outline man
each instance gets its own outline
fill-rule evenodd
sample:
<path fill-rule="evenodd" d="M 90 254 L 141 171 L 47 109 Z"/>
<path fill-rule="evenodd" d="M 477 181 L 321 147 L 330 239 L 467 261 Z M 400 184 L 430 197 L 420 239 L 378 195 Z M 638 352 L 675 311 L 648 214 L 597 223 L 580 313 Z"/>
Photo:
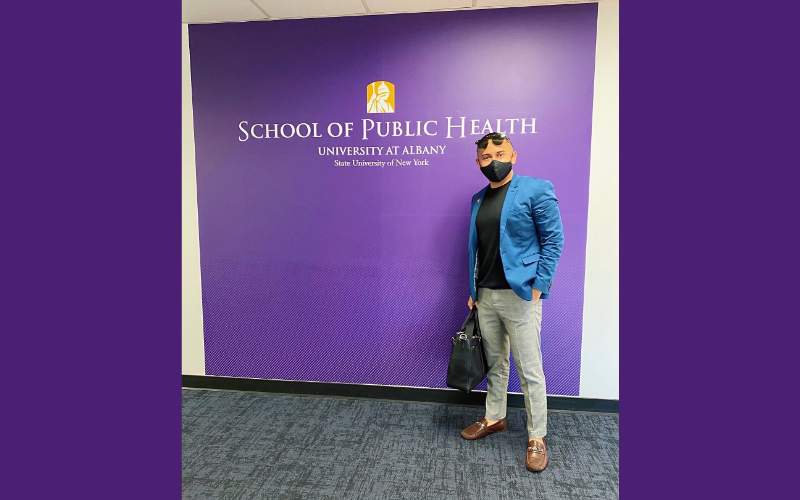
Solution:
<path fill-rule="evenodd" d="M 557 201 L 552 183 L 546 180 L 515 174 L 511 166 L 516 163 L 517 155 L 509 138 L 502 133 L 490 133 L 477 142 L 477 165 L 491 183 L 473 196 L 469 242 L 470 290 L 469 307 L 476 306 L 488 365 L 486 408 L 485 417 L 461 431 L 465 439 L 478 439 L 506 428 L 507 391 L 509 374 L 509 352 L 512 351 L 522 390 L 527 414 L 528 445 L 525 466 L 532 471 L 543 471 L 549 462 L 545 440 L 547 415 L 545 379 L 542 365 L 541 342 L 542 299 L 548 298 L 563 244 L 563 228 Z"/>

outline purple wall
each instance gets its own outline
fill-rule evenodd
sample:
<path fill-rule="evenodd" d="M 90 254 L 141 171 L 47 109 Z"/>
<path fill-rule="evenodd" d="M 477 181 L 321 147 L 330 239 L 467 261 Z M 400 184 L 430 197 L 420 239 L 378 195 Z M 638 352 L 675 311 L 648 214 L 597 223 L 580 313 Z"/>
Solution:
<path fill-rule="evenodd" d="M 565 228 L 565 246 L 552 289 L 552 298 L 544 300 L 543 353 L 549 394 L 578 395 L 579 386 L 593 84 L 597 4 L 521 8 L 189 26 L 194 110 L 206 370 L 210 375 L 445 388 L 450 339 L 467 314 L 469 208 L 471 195 L 487 184 L 476 165 L 474 141 L 483 134 L 469 135 L 469 120 L 536 119 L 536 134 L 511 135 L 518 156 L 515 172 L 551 180 L 555 185 Z M 428 166 L 335 167 L 334 160 L 392 161 L 387 156 L 319 156 L 318 147 L 387 146 L 446 146 L 443 154 L 397 157 L 427 159 Z M 318 123 L 319 138 L 242 139 L 239 123 Z M 362 141 L 362 118 L 383 121 L 437 121 L 436 136 L 380 138 L 374 130 Z M 386 79 L 396 86 L 395 114 L 366 114 L 366 86 Z M 330 138 L 325 130 L 330 122 L 354 122 L 351 137 Z M 447 138 L 447 116 L 467 121 L 466 137 Z M 508 391 L 521 392 L 516 370 L 512 367 Z"/>

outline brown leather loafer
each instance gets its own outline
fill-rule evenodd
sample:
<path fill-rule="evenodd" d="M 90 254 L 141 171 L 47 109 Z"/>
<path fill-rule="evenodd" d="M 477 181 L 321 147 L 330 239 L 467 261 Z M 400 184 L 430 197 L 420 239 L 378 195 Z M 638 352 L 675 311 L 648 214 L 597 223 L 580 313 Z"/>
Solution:
<path fill-rule="evenodd" d="M 489 434 L 505 430 L 506 426 L 506 419 L 504 418 L 499 420 L 493 424 L 489 425 L 485 417 L 479 421 L 462 430 L 461 434 L 464 438 L 472 440 L 481 438 Z"/>
<path fill-rule="evenodd" d="M 547 448 L 543 438 L 543 445 L 539 445 L 538 442 L 529 440 L 528 445 L 526 459 L 526 468 L 534 472 L 538 472 L 542 471 L 547 467 L 548 462 Z"/>

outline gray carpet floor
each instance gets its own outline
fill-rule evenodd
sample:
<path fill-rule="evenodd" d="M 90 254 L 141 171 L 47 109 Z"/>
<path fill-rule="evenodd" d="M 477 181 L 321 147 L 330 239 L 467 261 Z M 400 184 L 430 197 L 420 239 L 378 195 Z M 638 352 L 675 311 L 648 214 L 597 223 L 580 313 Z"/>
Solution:
<path fill-rule="evenodd" d="M 533 473 L 524 468 L 527 442 L 525 409 L 508 408 L 506 430 L 472 442 L 461 437 L 460 431 L 483 416 L 484 408 L 386 401 L 184 389 L 182 407 L 182 498 L 187 499 L 311 499 L 408 500 L 611 499 L 619 498 L 619 415 L 550 411 L 548 417 L 549 468 L 540 473 Z"/>

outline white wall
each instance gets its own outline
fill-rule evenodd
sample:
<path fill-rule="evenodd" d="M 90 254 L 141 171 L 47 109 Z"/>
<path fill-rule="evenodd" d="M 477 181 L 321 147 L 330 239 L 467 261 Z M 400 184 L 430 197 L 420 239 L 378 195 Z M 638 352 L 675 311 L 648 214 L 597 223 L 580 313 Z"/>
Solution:
<path fill-rule="evenodd" d="M 580 396 L 611 399 L 619 399 L 619 153 L 619 115 L 618 111 L 619 79 L 619 2 L 599 2 L 593 113 L 586 269 L 581 367 Z"/>
<path fill-rule="evenodd" d="M 189 58 L 188 25 L 182 23 L 182 201 L 182 373 L 189 375 L 205 375 L 200 272 L 196 176 L 190 65 Z"/>
<path fill-rule="evenodd" d="M 619 399 L 619 347 L 618 337 L 619 327 L 618 164 L 618 44 L 619 2 L 599 2 L 594 101 L 585 292 L 580 397 Z M 183 316 L 183 374 L 205 375 L 203 341 L 195 165 L 188 39 L 188 25 L 183 24 Z"/>

